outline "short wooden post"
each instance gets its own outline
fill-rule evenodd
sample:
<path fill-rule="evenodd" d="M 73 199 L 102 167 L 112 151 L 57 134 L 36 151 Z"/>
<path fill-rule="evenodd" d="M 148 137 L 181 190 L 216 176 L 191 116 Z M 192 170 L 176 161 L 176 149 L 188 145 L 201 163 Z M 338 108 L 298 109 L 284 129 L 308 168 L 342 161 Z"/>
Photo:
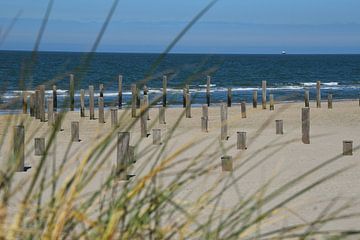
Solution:
<path fill-rule="evenodd" d="M 302 142 L 305 144 L 310 144 L 310 108 L 302 108 Z"/>
<path fill-rule="evenodd" d="M 272 94 L 270 94 L 270 111 L 274 110 L 274 95 Z"/>
<path fill-rule="evenodd" d="M 321 108 L 321 82 L 319 81 L 318 80 L 316 85 L 317 91 L 316 100 L 317 102 L 317 108 Z"/>
<path fill-rule="evenodd" d="M 22 93 L 22 106 L 23 114 L 27 114 L 27 93 L 28 92 L 24 91 Z"/>
<path fill-rule="evenodd" d="M 45 138 L 35 138 L 35 156 L 40 156 L 44 155 L 45 151 Z"/>
<path fill-rule="evenodd" d="M 82 89 L 80 91 L 80 117 L 85 117 L 85 91 L 86 90 Z"/>
<path fill-rule="evenodd" d="M 79 136 L 79 122 L 75 121 L 74 121 L 72 122 L 71 123 L 71 141 L 74 142 L 78 142 L 80 141 Z"/>
<path fill-rule="evenodd" d="M 117 144 L 117 153 L 116 166 L 115 164 L 116 170 L 116 174 L 119 178 L 121 180 L 127 180 L 127 170 L 129 163 L 129 153 L 130 133 L 128 132 L 120 132 L 118 133 Z"/>
<path fill-rule="evenodd" d="M 104 99 L 103 97 L 99 97 L 98 100 L 98 105 L 99 119 L 99 123 L 105 123 L 105 119 L 104 106 Z"/>
<path fill-rule="evenodd" d="M 159 109 L 159 124 L 166 124 L 165 115 L 166 108 L 162 106 L 160 106 Z"/>
<path fill-rule="evenodd" d="M 146 113 L 146 119 L 149 120 L 150 120 L 149 108 L 149 104 L 148 95 L 143 95 L 144 103 L 144 105 L 146 109 L 145 115 Z"/>
<path fill-rule="evenodd" d="M 54 125 L 60 132 L 62 129 L 61 125 L 62 126 L 61 122 L 62 124 L 62 114 L 64 113 L 58 112 L 54 112 Z"/>
<path fill-rule="evenodd" d="M 110 108 L 111 114 L 111 127 L 113 128 L 118 126 L 118 109 L 114 108 L 112 108 L 111 110 Z"/>
<path fill-rule="evenodd" d="M 57 86 L 55 85 L 52 86 L 53 94 L 52 92 L 53 98 L 53 107 L 55 113 L 57 110 Z"/>
<path fill-rule="evenodd" d="M 191 100 L 190 93 L 186 93 L 186 99 L 185 97 L 186 101 L 186 118 L 191 118 Z"/>
<path fill-rule="evenodd" d="M 310 107 L 309 102 L 309 90 L 305 90 L 304 95 L 304 101 L 305 107 Z"/>
<path fill-rule="evenodd" d="M 202 117 L 208 117 L 208 105 L 207 104 L 203 104 L 202 107 Z"/>
<path fill-rule="evenodd" d="M 120 75 L 118 77 L 118 108 L 121 109 L 122 109 L 122 89 L 123 81 L 123 77 L 124 76 Z"/>
<path fill-rule="evenodd" d="M 232 103 L 232 89 L 230 88 L 228 88 L 227 95 L 227 106 L 230 107 L 231 107 Z"/>
<path fill-rule="evenodd" d="M 144 100 L 141 100 L 140 113 L 140 119 L 141 133 L 141 137 L 144 138 L 148 136 L 147 127 L 147 123 L 146 108 L 144 102 Z"/>
<path fill-rule="evenodd" d="M 99 84 L 99 97 L 104 97 L 104 84 Z"/>
<path fill-rule="evenodd" d="M 333 101 L 333 97 L 332 94 L 328 94 L 328 109 L 332 109 L 333 107 L 333 103 L 332 105 Z"/>
<path fill-rule="evenodd" d="M 153 145 L 161 145 L 161 129 L 153 129 Z"/>
<path fill-rule="evenodd" d="M 283 133 L 283 120 L 275 120 L 276 124 L 276 134 L 278 135 L 282 135 Z"/>
<path fill-rule="evenodd" d="M 131 84 L 132 100 L 132 106 L 131 104 L 132 108 L 131 113 L 132 118 L 136 118 L 136 113 L 137 97 L 137 89 L 136 84 Z"/>
<path fill-rule="evenodd" d="M 70 111 L 74 111 L 74 105 L 75 101 L 74 98 L 75 90 L 75 86 L 74 75 L 72 74 L 70 74 L 70 85 L 69 89 L 70 101 Z"/>
<path fill-rule="evenodd" d="M 233 171 L 233 160 L 231 156 L 223 156 L 222 158 L 221 156 L 222 167 L 222 171 L 225 172 L 229 172 Z"/>
<path fill-rule="evenodd" d="M 201 131 L 204 132 L 208 132 L 208 117 L 201 117 Z"/>
<path fill-rule="evenodd" d="M 45 85 L 41 85 L 39 86 L 40 90 L 39 107 L 40 120 L 41 122 L 45 122 Z"/>
<path fill-rule="evenodd" d="M 167 77 L 165 74 L 163 77 L 163 107 L 166 107 L 167 105 Z"/>
<path fill-rule="evenodd" d="M 39 88 L 35 90 L 35 109 L 34 107 L 35 111 L 35 119 L 40 119 L 40 104 L 39 106 L 40 102 L 40 92 Z"/>
<path fill-rule="evenodd" d="M 89 87 L 89 110 L 90 120 L 94 120 L 95 118 L 95 114 L 94 107 L 95 109 L 94 96 L 94 87 L 95 86 L 91 85 Z"/>
<path fill-rule="evenodd" d="M 210 106 L 210 92 L 211 80 L 211 76 L 207 76 L 206 92 L 206 97 L 207 105 Z"/>
<path fill-rule="evenodd" d="M 183 88 L 183 108 L 186 108 L 186 88 Z M 360 103 L 360 100 L 359 101 Z"/>
<path fill-rule="evenodd" d="M 221 103 L 220 107 L 221 123 L 221 140 L 227 140 L 228 138 L 228 132 L 227 113 L 227 107 L 225 103 Z"/>
<path fill-rule="evenodd" d="M 248 149 L 247 148 L 246 139 L 247 133 L 245 132 L 237 132 L 237 149 L 244 150 Z"/>
<path fill-rule="evenodd" d="M 246 104 L 243 100 L 243 102 L 241 102 L 241 112 L 242 118 L 246 118 L 247 117 L 246 114 Z"/>
<path fill-rule="evenodd" d="M 266 87 L 267 83 L 266 81 L 262 81 L 262 108 L 265 109 L 266 109 L 266 101 L 267 103 L 266 97 L 266 93 L 267 95 L 266 91 Z"/>
<path fill-rule="evenodd" d="M 25 147 L 25 132 L 24 127 L 23 125 L 19 125 L 14 127 L 14 141 L 13 150 L 15 162 L 16 170 L 17 172 L 21 172 L 25 170 L 24 161 L 25 157 L 24 153 Z"/>
<path fill-rule="evenodd" d="M 343 141 L 343 155 L 353 155 L 353 141 L 351 140 L 347 140 Z"/>
<path fill-rule="evenodd" d="M 258 94 L 257 90 L 254 90 L 253 93 L 253 108 L 257 108 L 257 104 Z"/>
<path fill-rule="evenodd" d="M 35 94 L 31 94 L 30 97 L 30 116 L 33 117 L 35 116 Z"/>
<path fill-rule="evenodd" d="M 49 98 L 47 101 L 47 108 L 48 112 L 47 110 L 48 116 L 48 125 L 53 125 L 54 123 L 54 113 L 53 108 L 54 110 L 53 103 L 53 99 Z"/>

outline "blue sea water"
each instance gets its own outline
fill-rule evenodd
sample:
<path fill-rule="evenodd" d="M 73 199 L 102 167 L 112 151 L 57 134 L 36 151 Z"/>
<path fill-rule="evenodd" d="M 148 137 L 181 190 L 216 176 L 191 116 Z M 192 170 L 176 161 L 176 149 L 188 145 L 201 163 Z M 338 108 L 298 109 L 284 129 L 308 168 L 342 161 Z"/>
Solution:
<path fill-rule="evenodd" d="M 165 73 L 168 77 L 168 100 L 172 106 L 182 105 L 182 89 L 185 84 L 189 84 L 193 104 L 200 104 L 205 103 L 205 92 L 206 76 L 211 75 L 211 99 L 215 104 L 226 100 L 227 88 L 232 87 L 234 102 L 246 101 L 251 103 L 253 90 L 258 90 L 258 96 L 261 97 L 261 80 L 267 80 L 268 93 L 274 94 L 276 100 L 283 101 L 302 101 L 304 89 L 309 89 L 311 98 L 315 97 L 316 80 L 322 81 L 322 97 L 326 99 L 328 93 L 332 93 L 334 99 L 355 99 L 359 98 L 360 82 L 360 55 L 228 55 L 180 54 L 170 54 L 164 57 L 160 63 L 153 67 L 160 54 L 110 53 L 96 53 L 87 58 L 87 53 L 53 52 L 39 52 L 34 55 L 30 52 L 16 51 L 0 51 L 0 103 L 8 109 L 15 109 L 20 107 L 18 97 L 22 90 L 34 90 L 38 84 L 46 84 L 47 96 L 51 96 L 52 84 L 57 85 L 60 104 L 68 95 L 70 73 L 75 74 L 76 90 L 76 103 L 78 107 L 79 89 L 87 90 L 89 85 L 94 85 L 95 89 L 99 90 L 99 84 L 105 84 L 105 100 L 106 106 L 116 105 L 117 101 L 117 93 L 118 89 L 117 80 L 119 74 L 123 75 L 124 95 L 124 104 L 128 103 L 131 97 L 130 86 L 133 83 L 143 84 L 146 76 L 150 76 L 146 81 L 150 95 L 150 100 L 154 99 L 161 95 L 162 83 L 162 77 Z"/>

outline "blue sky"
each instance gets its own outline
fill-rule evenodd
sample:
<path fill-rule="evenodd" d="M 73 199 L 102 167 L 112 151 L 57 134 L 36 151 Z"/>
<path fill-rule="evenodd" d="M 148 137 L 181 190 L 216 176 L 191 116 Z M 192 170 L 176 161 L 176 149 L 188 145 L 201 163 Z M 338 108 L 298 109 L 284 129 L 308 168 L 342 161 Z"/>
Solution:
<path fill-rule="evenodd" d="M 284 50 L 290 53 L 360 53 L 360 4 L 360 0 L 220 0 L 185 36 L 174 48 L 172 52 L 221 53 L 278 53 Z M 198 0 L 120 0 L 111 22 L 100 44 L 98 51 L 115 52 L 161 52 L 181 30 L 209 1 Z M 109 0 L 55 0 L 49 21 L 40 46 L 40 50 L 71 51 L 89 51 L 113 2 Z M 48 1 L 42 0 L 1 0 L 0 5 L 0 25 L 2 34 L 10 24 L 12 19 L 21 11 L 20 17 L 0 48 L 4 50 L 32 50 Z"/>

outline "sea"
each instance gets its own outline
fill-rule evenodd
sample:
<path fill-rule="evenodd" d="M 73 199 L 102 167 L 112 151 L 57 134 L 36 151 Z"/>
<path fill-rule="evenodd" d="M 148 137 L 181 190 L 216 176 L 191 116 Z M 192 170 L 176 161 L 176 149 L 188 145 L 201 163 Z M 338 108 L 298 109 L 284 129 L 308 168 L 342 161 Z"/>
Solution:
<path fill-rule="evenodd" d="M 104 84 L 104 98 L 106 107 L 116 106 L 118 102 L 118 76 L 123 75 L 123 106 L 128 105 L 131 101 L 131 84 L 136 83 L 141 91 L 145 85 L 149 90 L 149 99 L 156 104 L 161 104 L 162 84 L 164 74 L 168 77 L 167 92 L 168 104 L 173 107 L 182 106 L 184 85 L 189 84 L 192 104 L 199 105 L 206 103 L 206 88 L 207 76 L 211 76 L 211 102 L 215 104 L 226 101 L 228 88 L 232 88 L 232 97 L 234 104 L 242 101 L 251 102 L 254 89 L 259 92 L 257 97 L 261 98 L 261 84 L 263 80 L 267 80 L 267 93 L 274 95 L 276 101 L 303 101 L 304 95 L 304 90 L 309 90 L 311 99 L 315 99 L 316 89 L 316 81 L 321 81 L 322 97 L 325 101 L 328 94 L 332 94 L 334 100 L 358 99 L 360 91 L 360 55 L 294 55 L 290 54 L 266 55 L 224 54 L 175 54 L 109 53 L 48 52 L 6 51 L 0 51 L 0 104 L 1 112 L 19 111 L 21 107 L 21 97 L 22 91 L 33 92 L 38 85 L 42 84 L 46 85 L 46 97 L 52 97 L 52 85 L 57 85 L 58 101 L 59 105 L 67 103 L 69 92 L 69 75 L 74 74 L 76 87 L 75 96 L 75 105 L 79 107 L 80 88 L 88 92 L 89 85 L 93 85 L 96 91 L 95 97 L 99 95 L 99 85 Z"/>

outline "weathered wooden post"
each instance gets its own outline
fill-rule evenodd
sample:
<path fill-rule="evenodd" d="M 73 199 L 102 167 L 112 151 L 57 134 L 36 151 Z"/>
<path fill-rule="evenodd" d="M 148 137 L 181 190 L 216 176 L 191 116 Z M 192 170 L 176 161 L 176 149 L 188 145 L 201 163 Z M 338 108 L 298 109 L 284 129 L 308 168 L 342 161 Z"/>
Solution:
<path fill-rule="evenodd" d="M 55 113 L 57 110 L 57 86 L 55 85 L 53 85 L 52 89 L 53 91 L 53 95 L 52 93 L 53 97 L 53 107 Z"/>
<path fill-rule="evenodd" d="M 45 122 L 45 85 L 40 85 L 39 87 L 40 91 L 39 106 L 39 112 L 40 116 L 39 114 L 40 120 L 41 122 Z"/>
<path fill-rule="evenodd" d="M 121 180 L 128 180 L 127 177 L 127 170 L 129 162 L 129 153 L 130 133 L 128 132 L 120 132 L 118 133 L 117 144 L 117 153 L 116 166 L 115 164 L 116 170 L 116 174 L 119 178 Z"/>
<path fill-rule="evenodd" d="M 44 155 L 45 151 L 45 138 L 35 138 L 35 156 L 40 156 Z"/>
<path fill-rule="evenodd" d="M 113 128 L 118 126 L 118 109 L 114 108 L 112 108 L 111 110 L 110 108 L 111 114 L 111 127 Z"/>
<path fill-rule="evenodd" d="M 283 120 L 275 120 L 276 124 L 276 134 L 278 135 L 282 135 L 283 133 Z"/>
<path fill-rule="evenodd" d="M 161 145 L 161 129 L 153 129 L 153 145 Z"/>
<path fill-rule="evenodd" d="M 53 108 L 54 110 L 53 103 L 53 99 L 49 98 L 48 100 L 47 98 L 47 106 L 48 112 L 47 110 L 48 116 L 48 125 L 53 125 L 54 123 L 54 113 Z"/>
<path fill-rule="evenodd" d="M 103 97 L 99 97 L 98 100 L 98 105 L 99 119 L 99 123 L 105 123 L 105 119 L 104 106 L 104 99 Z"/>
<path fill-rule="evenodd" d="M 201 131 L 204 132 L 208 132 L 208 117 L 201 117 Z"/>
<path fill-rule="evenodd" d="M 230 107 L 231 107 L 232 103 L 232 89 L 230 88 L 228 88 L 227 95 L 227 106 Z"/>
<path fill-rule="evenodd" d="M 28 92 L 24 91 L 22 93 L 22 106 L 23 114 L 27 114 L 27 93 Z"/>
<path fill-rule="evenodd" d="M 302 142 L 305 144 L 310 144 L 310 108 L 302 108 Z"/>
<path fill-rule="evenodd" d="M 332 94 L 328 94 L 328 109 L 332 109 L 333 107 L 333 103 L 332 105 L 333 99 L 333 98 Z"/>
<path fill-rule="evenodd" d="M 118 77 L 118 108 L 121 109 L 122 109 L 122 89 L 123 81 L 123 77 L 124 76 L 120 75 Z"/>
<path fill-rule="evenodd" d="M 246 118 L 247 117 L 246 114 L 246 104 L 243 100 L 241 103 L 241 112 L 242 118 Z"/>
<path fill-rule="evenodd" d="M 253 93 L 253 108 L 257 108 L 257 104 L 258 94 L 257 90 L 254 90 Z"/>
<path fill-rule="evenodd" d="M 140 113 L 140 119 L 141 133 L 141 137 L 143 138 L 148 137 L 147 126 L 147 120 L 146 111 L 146 107 L 144 103 L 144 100 L 141 100 Z"/>
<path fill-rule="evenodd" d="M 305 107 L 309 107 L 309 90 L 305 90 L 304 95 L 304 101 Z"/>
<path fill-rule="evenodd" d="M 343 155 L 347 156 L 346 155 L 350 156 L 348 155 L 353 155 L 353 141 L 351 140 L 346 140 L 344 141 L 343 142 Z"/>
<path fill-rule="evenodd" d="M 270 94 L 270 111 L 274 110 L 274 95 L 272 94 Z"/>
<path fill-rule="evenodd" d="M 206 95 L 207 105 L 210 106 L 210 92 L 211 80 L 211 76 L 207 76 L 207 80 L 206 91 Z"/>
<path fill-rule="evenodd" d="M 54 112 L 54 127 L 58 129 L 60 131 L 62 130 L 61 125 L 62 127 L 61 123 L 62 125 L 62 114 L 64 113 L 58 112 Z"/>
<path fill-rule="evenodd" d="M 16 170 L 17 172 L 21 172 L 25 170 L 24 161 L 25 157 L 24 153 L 25 149 L 25 132 L 24 127 L 23 125 L 19 125 L 14 127 L 14 141 L 13 150 L 15 162 Z"/>
<path fill-rule="evenodd" d="M 75 90 L 75 86 L 74 75 L 72 74 L 70 74 L 70 87 L 69 91 L 70 99 L 70 111 L 74 111 L 74 105 L 75 101 L 74 98 Z"/>
<path fill-rule="evenodd" d="M 317 92 L 316 98 L 317 104 L 317 108 L 321 108 L 321 82 L 319 81 L 318 80 L 316 84 Z"/>
<path fill-rule="evenodd" d="M 144 104 L 144 105 L 146 109 L 146 119 L 149 120 L 150 120 L 150 116 L 149 111 L 150 111 L 149 107 L 149 103 L 148 96 L 146 93 L 144 96 L 143 94 Z"/>
<path fill-rule="evenodd" d="M 159 109 L 159 124 L 166 124 L 165 115 L 166 108 L 162 106 L 160 106 Z"/>
<path fill-rule="evenodd" d="M 128 165 L 130 165 L 136 163 L 135 148 L 135 146 L 129 146 L 128 151 Z"/>
<path fill-rule="evenodd" d="M 95 118 L 95 114 L 94 109 L 95 105 L 94 100 L 94 87 L 95 86 L 91 85 L 89 87 L 89 110 L 90 120 L 94 120 Z"/>
<path fill-rule="evenodd" d="M 222 167 L 222 171 L 225 172 L 229 172 L 233 171 L 233 160 L 231 156 L 223 156 L 222 158 L 221 156 Z"/>
<path fill-rule="evenodd" d="M 202 107 L 202 117 L 204 117 L 208 118 L 208 105 L 207 104 L 203 104 Z"/>
<path fill-rule="evenodd" d="M 166 107 L 167 105 L 167 77 L 165 74 L 163 77 L 163 107 Z"/>
<path fill-rule="evenodd" d="M 136 108 L 140 108 L 141 106 L 140 95 L 141 97 L 140 89 L 136 87 Z"/>
<path fill-rule="evenodd" d="M 262 108 L 265 109 L 266 109 L 266 101 L 267 103 L 266 97 L 266 93 L 267 95 L 266 91 L 266 87 L 267 83 L 266 81 L 262 81 Z"/>
<path fill-rule="evenodd" d="M 33 117 L 35 116 L 35 95 L 34 93 L 30 95 L 30 116 Z"/>
<path fill-rule="evenodd" d="M 237 132 L 237 149 L 244 150 L 248 149 L 247 148 L 246 139 L 247 133 L 245 132 Z"/>
<path fill-rule="evenodd" d="M 221 123 L 221 140 L 227 140 L 228 138 L 228 132 L 227 113 L 227 107 L 225 103 L 221 103 L 220 107 Z"/>
<path fill-rule="evenodd" d="M 74 121 L 72 122 L 71 123 L 71 141 L 74 142 L 78 142 L 80 141 L 79 136 L 79 122 L 75 121 Z"/>
<path fill-rule="evenodd" d="M 104 97 L 104 84 L 99 84 L 99 97 Z"/>
<path fill-rule="evenodd" d="M 186 93 L 186 118 L 191 118 L 191 100 L 190 93 Z"/>
<path fill-rule="evenodd" d="M 136 84 L 131 84 L 132 100 L 132 109 L 131 114 L 132 118 L 136 118 L 136 113 L 137 97 L 137 89 Z"/>
<path fill-rule="evenodd" d="M 80 91 L 80 117 L 85 117 L 85 91 L 86 90 L 82 89 Z"/>

